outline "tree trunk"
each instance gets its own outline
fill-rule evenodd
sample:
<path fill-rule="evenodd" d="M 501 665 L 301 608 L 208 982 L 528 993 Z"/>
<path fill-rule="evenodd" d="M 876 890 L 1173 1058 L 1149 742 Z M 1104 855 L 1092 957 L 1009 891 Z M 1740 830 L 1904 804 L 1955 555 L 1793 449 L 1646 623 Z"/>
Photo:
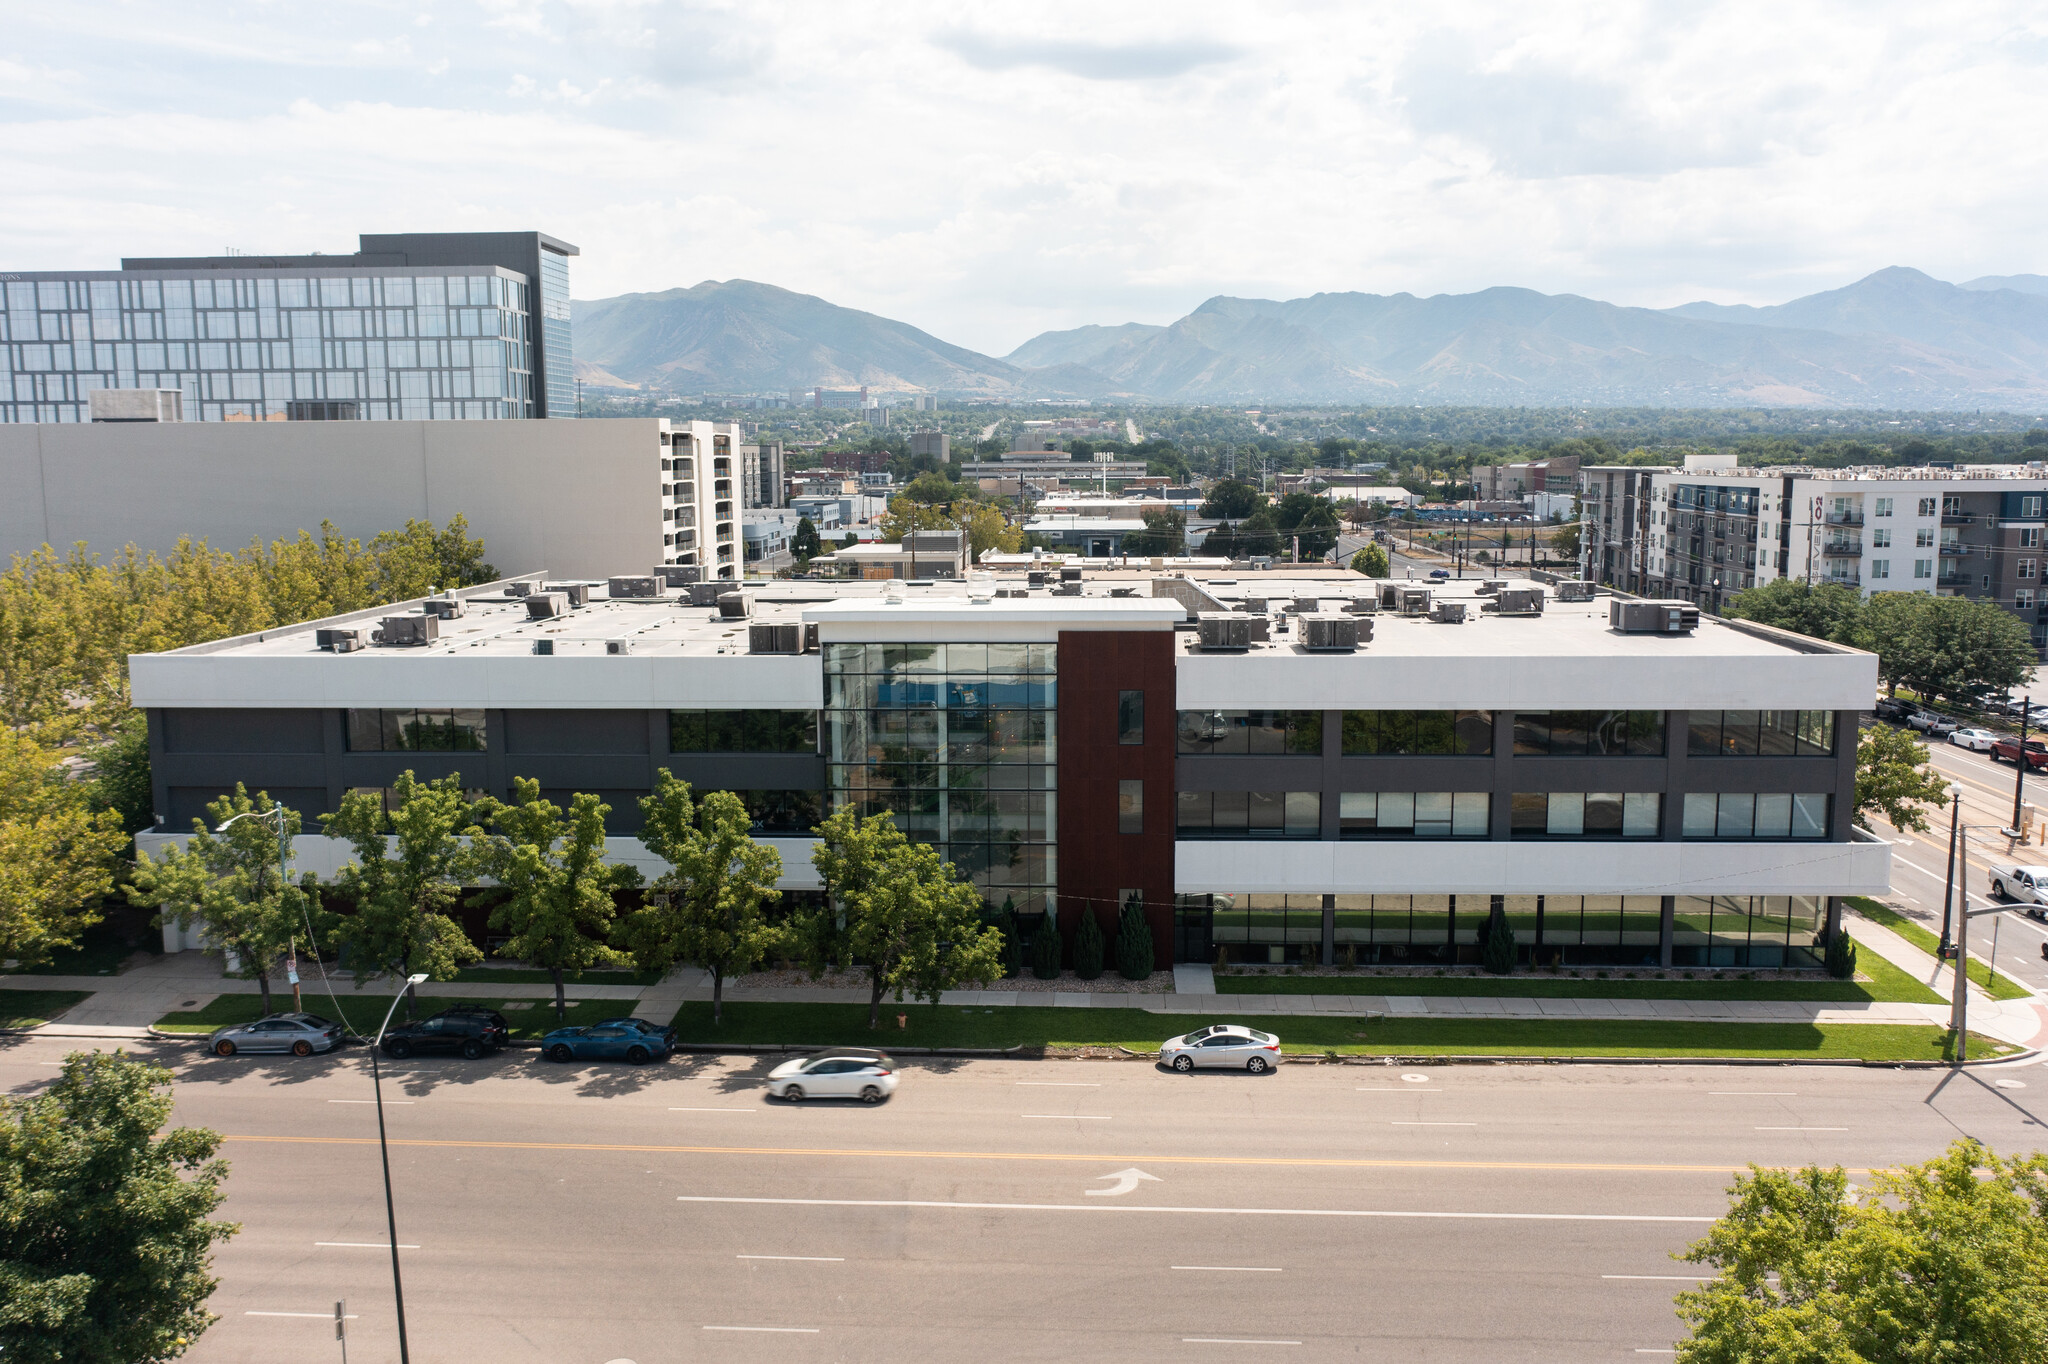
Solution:
<path fill-rule="evenodd" d="M 417 1015 L 417 999 L 415 986 L 408 984 L 405 991 L 407 1016 L 408 1021 L 416 1020 Z M 401 959 L 400 965 L 402 977 L 410 977 L 409 959 Z"/>
<path fill-rule="evenodd" d="M 877 1029 L 879 1025 L 879 1011 L 883 993 L 882 975 L 879 966 L 871 966 L 871 1005 L 869 1026 L 871 1030 Z"/>
<path fill-rule="evenodd" d="M 564 1024 L 566 1020 L 566 1012 L 564 974 L 560 968 L 551 968 L 551 974 L 555 988 L 555 1006 L 557 1011 L 558 1025 Z"/>
<path fill-rule="evenodd" d="M 723 972 L 721 968 L 713 967 L 711 972 L 713 980 L 713 1015 L 714 1027 L 722 1023 L 722 996 Z"/>
<path fill-rule="evenodd" d="M 267 1016 L 272 1012 L 272 998 L 269 977 L 270 962 L 266 960 L 255 962 L 261 997 L 263 1014 Z"/>

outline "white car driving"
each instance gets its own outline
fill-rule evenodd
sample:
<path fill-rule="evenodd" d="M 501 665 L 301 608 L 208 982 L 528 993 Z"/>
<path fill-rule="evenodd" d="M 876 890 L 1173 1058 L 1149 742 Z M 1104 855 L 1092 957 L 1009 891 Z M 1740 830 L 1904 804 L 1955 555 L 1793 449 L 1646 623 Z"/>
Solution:
<path fill-rule="evenodd" d="M 1991 893 L 1996 899 L 2020 902 L 2027 906 L 2025 912 L 2031 917 L 2038 919 L 2048 918 L 2048 865 L 2005 865 L 1993 864 L 1989 869 Z"/>
<path fill-rule="evenodd" d="M 898 1080 L 896 1064 L 887 1053 L 868 1048 L 841 1048 L 782 1063 L 769 1073 L 769 1093 L 794 1104 L 809 1098 L 857 1098 L 866 1104 L 878 1103 L 894 1093 Z"/>
<path fill-rule="evenodd" d="M 1161 1059 L 1178 1072 L 1188 1073 L 1197 1068 L 1243 1069 L 1253 1074 L 1265 1073 L 1281 1061 L 1280 1042 L 1277 1036 L 1241 1025 L 1224 1024 L 1202 1028 L 1168 1040 L 1161 1047 Z"/>
<path fill-rule="evenodd" d="M 1949 735 L 1949 743 L 1976 752 L 1989 752 L 2000 736 L 1991 731 L 1979 728 L 1964 728 L 1955 731 Z"/>

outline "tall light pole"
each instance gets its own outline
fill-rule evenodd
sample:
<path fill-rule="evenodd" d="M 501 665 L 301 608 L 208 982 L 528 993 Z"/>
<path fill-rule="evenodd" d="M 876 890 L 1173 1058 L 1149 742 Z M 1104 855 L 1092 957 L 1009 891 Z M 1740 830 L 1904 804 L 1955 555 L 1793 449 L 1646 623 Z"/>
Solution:
<path fill-rule="evenodd" d="M 384 1114 L 381 1097 L 381 1078 L 378 1058 L 384 1033 L 399 1001 L 407 991 L 428 979 L 427 973 L 412 974 L 394 996 L 371 1047 L 371 1057 L 386 1205 L 401 1364 L 409 1364 L 409 1357 L 400 1267 Z"/>
<path fill-rule="evenodd" d="M 2015 783 L 2011 827 L 2016 838 L 2023 838 L 2025 833 L 2021 827 L 2024 778 L 2028 763 L 2026 744 L 2028 726 L 2031 715 L 2031 696 L 2023 696 L 2021 721 L 2015 765 Z"/>
<path fill-rule="evenodd" d="M 1947 960 L 1951 943 L 1951 915 L 1955 877 L 1958 841 L 1960 802 L 1963 790 L 1959 783 L 1952 783 L 1946 788 L 1952 802 L 1952 816 L 1944 894 L 1943 916 L 1937 960 Z"/>

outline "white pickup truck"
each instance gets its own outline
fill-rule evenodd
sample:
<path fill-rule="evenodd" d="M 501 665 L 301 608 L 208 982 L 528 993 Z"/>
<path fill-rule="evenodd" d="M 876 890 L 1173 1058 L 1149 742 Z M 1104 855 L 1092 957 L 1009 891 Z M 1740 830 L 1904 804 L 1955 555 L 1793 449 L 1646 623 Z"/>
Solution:
<path fill-rule="evenodd" d="M 2003 865 L 1994 863 L 1988 867 L 1993 898 L 2023 903 L 2029 916 L 2038 919 L 2048 919 L 2048 865 Z"/>

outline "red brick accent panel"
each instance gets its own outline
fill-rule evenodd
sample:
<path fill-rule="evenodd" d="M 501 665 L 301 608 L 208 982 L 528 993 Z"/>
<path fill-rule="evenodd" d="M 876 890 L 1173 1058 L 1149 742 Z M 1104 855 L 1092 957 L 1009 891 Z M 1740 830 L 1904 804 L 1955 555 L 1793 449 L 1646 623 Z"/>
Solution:
<path fill-rule="evenodd" d="M 1114 969 L 1114 937 L 1120 909 L 1118 892 L 1128 887 L 1143 890 L 1158 969 L 1171 969 L 1174 877 L 1176 692 L 1174 634 L 1170 631 L 1061 631 L 1058 642 L 1058 899 L 1061 929 L 1070 946 L 1084 912 L 1095 912 L 1109 950 L 1108 969 Z M 1118 733 L 1119 693 L 1126 689 L 1144 692 L 1144 744 L 1121 745 Z M 1143 833 L 1119 833 L 1119 781 L 1143 781 Z"/>

